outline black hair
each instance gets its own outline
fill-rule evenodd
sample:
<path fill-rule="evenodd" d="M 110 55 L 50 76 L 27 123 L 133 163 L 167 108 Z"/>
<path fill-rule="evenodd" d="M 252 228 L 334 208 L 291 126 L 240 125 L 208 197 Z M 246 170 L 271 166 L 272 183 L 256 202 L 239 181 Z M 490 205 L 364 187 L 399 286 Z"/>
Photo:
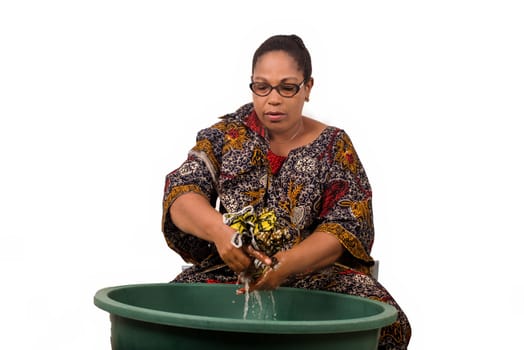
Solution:
<path fill-rule="evenodd" d="M 312 72 L 311 57 L 301 38 L 293 34 L 291 35 L 276 35 L 269 38 L 262 43 L 254 53 L 252 64 L 252 73 L 254 72 L 255 66 L 259 58 L 266 53 L 274 51 L 283 51 L 290 55 L 296 62 L 300 71 L 302 71 L 306 82 L 310 80 Z"/>

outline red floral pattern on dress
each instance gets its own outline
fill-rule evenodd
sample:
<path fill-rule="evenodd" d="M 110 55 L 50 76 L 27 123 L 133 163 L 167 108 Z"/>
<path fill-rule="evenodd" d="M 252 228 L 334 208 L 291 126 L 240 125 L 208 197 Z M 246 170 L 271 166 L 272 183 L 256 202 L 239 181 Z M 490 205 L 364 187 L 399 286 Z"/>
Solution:
<path fill-rule="evenodd" d="M 325 217 L 330 210 L 335 206 L 338 201 L 346 195 L 349 188 L 348 182 L 340 180 L 335 180 L 327 187 L 324 193 L 322 209 L 318 217 Z"/>

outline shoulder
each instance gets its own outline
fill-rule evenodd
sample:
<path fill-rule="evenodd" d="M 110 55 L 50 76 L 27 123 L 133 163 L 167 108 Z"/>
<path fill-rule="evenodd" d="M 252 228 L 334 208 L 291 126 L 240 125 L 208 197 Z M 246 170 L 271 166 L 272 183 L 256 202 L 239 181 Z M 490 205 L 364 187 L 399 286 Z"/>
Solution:
<path fill-rule="evenodd" d="M 331 164 L 337 164 L 347 166 L 349 162 L 353 165 L 350 167 L 354 169 L 353 162 L 359 162 L 357 153 L 349 136 L 345 130 L 335 126 L 327 125 L 320 123 L 322 126 L 320 133 L 313 144 L 318 146 L 319 149 L 324 150 L 320 153 L 326 161 Z"/>
<path fill-rule="evenodd" d="M 322 122 L 307 116 L 303 116 L 303 121 L 305 130 L 309 133 L 313 133 L 319 135 L 328 125 Z"/>
<path fill-rule="evenodd" d="M 329 125 L 317 120 L 310 117 L 304 116 L 304 124 L 308 133 L 316 139 L 317 138 L 323 136 L 329 139 L 342 139 L 348 142 L 351 142 L 347 132 L 343 129 L 337 126 Z"/>
<path fill-rule="evenodd" d="M 243 105 L 234 112 L 226 114 L 220 117 L 221 121 L 232 122 L 243 122 L 246 118 L 254 109 L 253 103 L 248 103 Z"/>
<path fill-rule="evenodd" d="M 202 138 L 217 137 L 226 134 L 232 130 L 245 129 L 245 120 L 253 110 L 253 104 L 249 103 L 244 105 L 239 108 L 234 112 L 223 115 L 218 118 L 219 120 L 210 126 L 204 129 L 200 130 L 198 134 L 198 138 Z"/>

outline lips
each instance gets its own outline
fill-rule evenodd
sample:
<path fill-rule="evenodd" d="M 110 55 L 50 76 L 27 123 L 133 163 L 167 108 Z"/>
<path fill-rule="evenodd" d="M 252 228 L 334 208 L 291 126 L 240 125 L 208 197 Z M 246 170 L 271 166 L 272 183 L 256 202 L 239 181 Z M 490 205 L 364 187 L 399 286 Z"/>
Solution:
<path fill-rule="evenodd" d="M 277 121 L 282 119 L 285 117 L 285 113 L 280 112 L 276 111 L 268 111 L 270 112 L 266 112 L 265 115 L 269 120 L 273 121 Z"/>

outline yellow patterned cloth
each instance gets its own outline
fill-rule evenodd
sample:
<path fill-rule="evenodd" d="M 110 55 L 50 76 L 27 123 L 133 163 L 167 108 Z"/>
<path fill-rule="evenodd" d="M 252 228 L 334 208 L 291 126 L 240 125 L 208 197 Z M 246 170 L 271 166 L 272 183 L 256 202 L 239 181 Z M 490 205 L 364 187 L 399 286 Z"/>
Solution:
<path fill-rule="evenodd" d="M 237 233 L 232 239 L 232 243 L 238 247 L 245 245 L 252 245 L 257 250 L 261 251 L 270 256 L 283 249 L 288 241 L 292 239 L 288 230 L 284 229 L 277 229 L 275 226 L 277 219 L 274 211 L 264 208 L 260 214 L 256 214 L 252 206 L 248 206 L 237 212 L 223 214 L 224 223 L 233 228 Z"/>

